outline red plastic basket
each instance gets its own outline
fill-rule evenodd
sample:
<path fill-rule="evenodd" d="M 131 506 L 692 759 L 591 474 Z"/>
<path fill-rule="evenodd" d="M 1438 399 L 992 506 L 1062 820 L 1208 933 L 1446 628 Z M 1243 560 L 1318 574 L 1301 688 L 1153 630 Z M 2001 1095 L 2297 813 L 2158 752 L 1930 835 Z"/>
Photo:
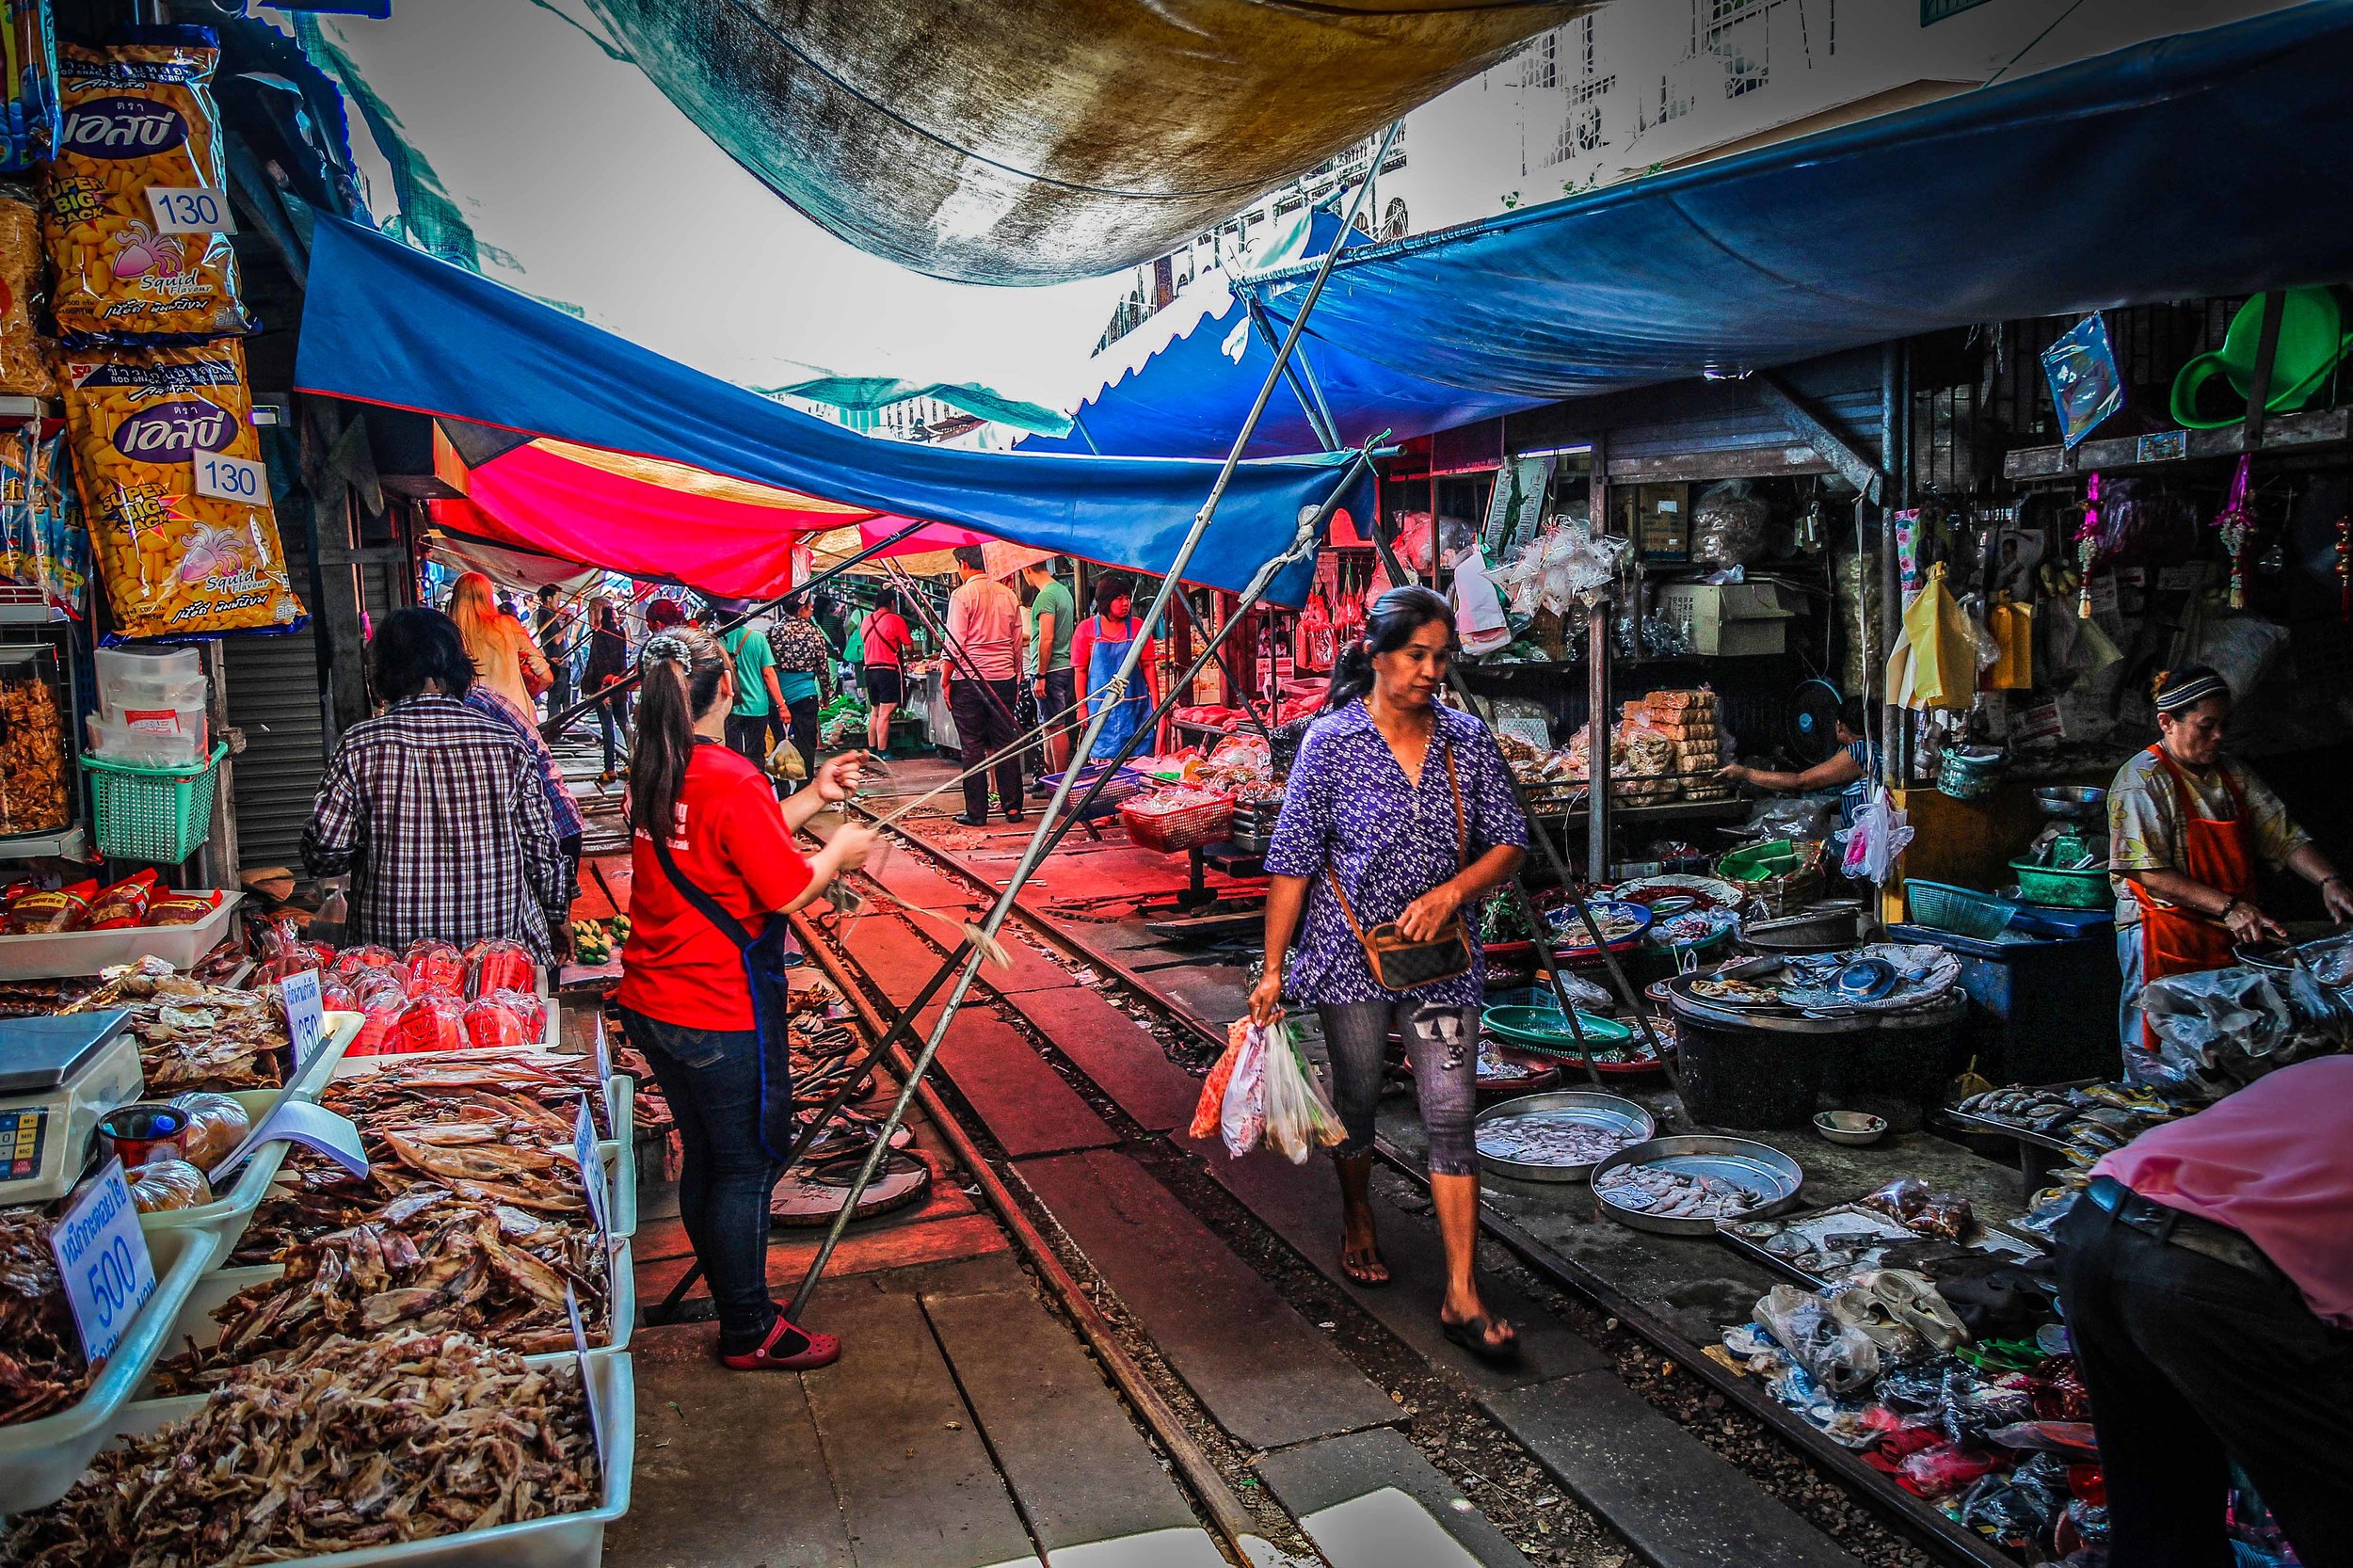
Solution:
<path fill-rule="evenodd" d="M 1162 853 L 1178 853 L 1226 839 L 1230 834 L 1235 807 L 1233 796 L 1220 793 L 1213 798 L 1172 811 L 1157 812 L 1144 809 L 1154 797 L 1148 796 L 1122 803 L 1118 812 L 1133 842 Z"/>

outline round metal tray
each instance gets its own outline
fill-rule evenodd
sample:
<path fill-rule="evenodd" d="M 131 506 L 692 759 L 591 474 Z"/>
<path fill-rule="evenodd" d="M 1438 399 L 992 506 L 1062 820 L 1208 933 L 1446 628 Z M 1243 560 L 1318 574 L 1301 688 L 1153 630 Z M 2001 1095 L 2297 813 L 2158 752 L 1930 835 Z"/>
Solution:
<path fill-rule="evenodd" d="M 1743 1222 L 1773 1215 L 1795 1201 L 1804 1175 L 1796 1160 L 1769 1145 L 1750 1140 L 1715 1135 L 1681 1135 L 1657 1138 L 1623 1150 L 1592 1167 L 1588 1180 L 1625 1164 L 1653 1164 L 1682 1175 L 1716 1176 L 1763 1194 L 1766 1201 L 1737 1217 Z M 1718 1224 L 1716 1219 L 1657 1216 L 1616 1205 L 1596 1188 L 1594 1195 L 1603 1214 L 1634 1229 L 1673 1236 L 1713 1236 Z"/>
<path fill-rule="evenodd" d="M 1619 1130 L 1640 1140 L 1652 1140 L 1657 1128 L 1654 1117 L 1638 1103 L 1616 1096 L 1589 1091 L 1560 1091 L 1518 1096 L 1480 1111 L 1474 1118 L 1474 1136 L 1493 1123 L 1536 1114 L 1561 1113 L 1567 1119 Z M 1545 1182 L 1571 1182 L 1584 1180 L 1596 1165 L 1565 1165 L 1525 1162 L 1481 1152 L 1479 1156 L 1482 1168 L 1494 1175 L 1518 1179 Z"/>

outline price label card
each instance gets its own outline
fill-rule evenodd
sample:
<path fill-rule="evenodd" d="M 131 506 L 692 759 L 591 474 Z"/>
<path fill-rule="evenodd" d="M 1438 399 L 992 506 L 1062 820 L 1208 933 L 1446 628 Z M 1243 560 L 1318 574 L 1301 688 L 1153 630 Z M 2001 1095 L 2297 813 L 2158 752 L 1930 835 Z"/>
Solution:
<path fill-rule="evenodd" d="M 315 969 L 290 975 L 279 983 L 297 1073 L 309 1065 L 325 1044 L 327 1036 L 319 975 Z"/>
<path fill-rule="evenodd" d="M 593 1116 L 584 1096 L 580 1103 L 575 1128 L 574 1153 L 580 1167 L 586 1198 L 600 1239 L 609 1235 L 609 1193 L 606 1188 L 603 1162 L 599 1150 Z"/>
<path fill-rule="evenodd" d="M 604 1450 L 604 1421 L 600 1396 L 588 1358 L 589 1347 L 576 1291 L 568 1281 L 566 1286 L 566 1301 L 568 1323 L 574 1345 L 577 1366 L 595 1439 L 601 1456 Z"/>
<path fill-rule="evenodd" d="M 236 227 L 226 190 L 216 188 L 150 186 L 146 191 L 157 233 L 235 233 Z"/>
<path fill-rule="evenodd" d="M 220 453 L 201 452 L 194 457 L 195 489 L 199 495 L 260 506 L 274 507 L 266 470 L 263 464 Z"/>
<path fill-rule="evenodd" d="M 606 1028 L 602 1016 L 595 1018 L 595 1070 L 600 1082 L 609 1087 L 613 1075 L 613 1065 Z"/>
<path fill-rule="evenodd" d="M 93 1367 L 109 1355 L 157 1286 L 151 1256 L 119 1158 L 83 1186 L 52 1233 L 52 1245 L 83 1342 L 86 1358 Z"/>
<path fill-rule="evenodd" d="M 349 1120 L 312 1103 L 284 1097 L 236 1150 L 206 1174 L 217 1188 L 229 1173 L 266 1143 L 284 1140 L 299 1144 L 338 1162 L 357 1179 L 366 1179 L 371 1166 L 356 1126 Z"/>

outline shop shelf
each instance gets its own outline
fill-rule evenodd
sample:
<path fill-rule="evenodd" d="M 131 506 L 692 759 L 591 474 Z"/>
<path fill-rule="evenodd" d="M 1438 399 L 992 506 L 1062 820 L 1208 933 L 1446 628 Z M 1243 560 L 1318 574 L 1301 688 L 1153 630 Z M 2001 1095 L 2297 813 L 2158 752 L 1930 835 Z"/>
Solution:
<path fill-rule="evenodd" d="M 105 968 L 152 955 L 169 961 L 176 969 L 189 969 L 227 936 L 244 893 L 224 889 L 221 905 L 201 920 L 189 925 L 126 928 L 104 931 L 38 933 L 0 936 L 0 977 L 16 980 L 97 975 Z M 7 847 L 10 840 L 0 840 L 0 857 L 15 852 Z"/>

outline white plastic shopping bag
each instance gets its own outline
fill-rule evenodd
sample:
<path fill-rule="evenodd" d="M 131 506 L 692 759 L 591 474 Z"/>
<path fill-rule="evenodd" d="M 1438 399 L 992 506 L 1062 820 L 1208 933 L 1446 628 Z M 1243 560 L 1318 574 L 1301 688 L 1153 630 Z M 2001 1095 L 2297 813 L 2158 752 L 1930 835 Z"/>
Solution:
<path fill-rule="evenodd" d="M 1304 1164 L 1314 1146 L 1337 1144 L 1345 1137 L 1337 1112 L 1325 1096 L 1312 1068 L 1302 1057 L 1288 1027 L 1279 1027 L 1265 1046 L 1264 1092 L 1267 1144 L 1295 1164 Z"/>
<path fill-rule="evenodd" d="M 1266 1109 L 1264 1068 L 1267 1054 L 1265 1032 L 1255 1027 L 1248 1031 L 1227 1083 L 1222 1111 L 1222 1135 L 1229 1155 L 1239 1159 L 1257 1146 L 1266 1128 Z"/>

